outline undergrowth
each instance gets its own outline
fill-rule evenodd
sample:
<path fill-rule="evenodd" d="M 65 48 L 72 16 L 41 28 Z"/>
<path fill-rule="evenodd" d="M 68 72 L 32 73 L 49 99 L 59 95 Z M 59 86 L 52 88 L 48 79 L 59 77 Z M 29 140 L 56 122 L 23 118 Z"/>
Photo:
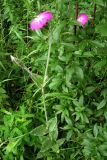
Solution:
<path fill-rule="evenodd" d="M 0 14 L 1 18 L 0 25 L 1 34 L 0 41 L 0 154 L 1 160 L 33 160 L 37 159 L 46 160 L 106 160 L 107 156 L 107 28 L 107 2 L 104 0 L 96 0 L 93 2 L 89 0 L 85 2 L 82 0 L 75 1 L 65 0 L 64 1 L 58 0 L 51 1 L 41 0 L 34 1 L 28 0 L 17 1 L 13 0 L 5 0 L 0 2 Z M 35 31 L 31 31 L 29 26 L 31 19 L 38 15 L 41 11 L 51 11 L 53 15 L 53 20 L 46 26 L 40 30 Z M 75 16 L 78 10 L 78 13 L 87 13 L 89 17 L 89 21 L 87 25 L 83 27 L 77 23 Z"/>

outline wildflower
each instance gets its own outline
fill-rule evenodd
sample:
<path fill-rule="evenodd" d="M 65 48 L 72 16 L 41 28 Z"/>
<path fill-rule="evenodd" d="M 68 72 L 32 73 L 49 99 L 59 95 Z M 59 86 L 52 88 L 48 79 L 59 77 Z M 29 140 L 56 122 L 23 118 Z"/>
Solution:
<path fill-rule="evenodd" d="M 37 30 L 43 28 L 51 19 L 52 21 L 53 16 L 51 12 L 47 11 L 45 12 L 40 13 L 36 18 L 35 18 L 31 21 L 30 26 L 31 30 Z"/>
<path fill-rule="evenodd" d="M 89 19 L 87 14 L 83 13 L 79 15 L 77 19 L 78 22 L 83 25 L 83 26 L 87 24 L 88 20 Z"/>

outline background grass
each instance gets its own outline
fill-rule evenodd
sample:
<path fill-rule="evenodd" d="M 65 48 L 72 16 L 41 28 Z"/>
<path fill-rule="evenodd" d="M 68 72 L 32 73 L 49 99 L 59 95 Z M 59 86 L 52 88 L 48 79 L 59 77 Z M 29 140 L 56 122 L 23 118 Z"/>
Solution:
<path fill-rule="evenodd" d="M 0 2 L 0 14 L 1 18 L 0 25 L 1 34 L 0 39 L 0 155 L 2 160 L 33 160 L 37 159 L 50 160 L 106 160 L 107 156 L 107 29 L 107 24 L 106 20 L 107 16 L 107 2 L 104 0 L 97 0 L 93 2 L 89 1 L 78 0 L 78 13 L 87 13 L 89 16 L 89 23 L 84 27 L 80 26 L 76 21 L 75 16 L 76 12 L 75 1 L 64 0 L 63 3 L 61 0 L 51 1 L 39 0 L 35 1 L 27 0 L 18 1 L 10 0 L 5 0 Z M 43 11 L 49 11 L 53 12 L 53 20 L 43 29 L 36 31 L 31 31 L 29 26 L 31 19 Z M 74 27 L 76 25 L 76 32 L 75 34 Z"/>

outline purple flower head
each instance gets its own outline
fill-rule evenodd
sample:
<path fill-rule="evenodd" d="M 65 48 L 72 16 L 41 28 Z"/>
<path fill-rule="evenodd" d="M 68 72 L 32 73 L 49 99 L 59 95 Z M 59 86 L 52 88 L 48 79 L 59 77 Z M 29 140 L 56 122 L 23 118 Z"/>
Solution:
<path fill-rule="evenodd" d="M 77 20 L 79 23 L 83 25 L 83 26 L 87 24 L 88 20 L 89 19 L 87 14 L 83 13 L 82 13 L 78 16 Z"/>
<path fill-rule="evenodd" d="M 36 18 L 35 18 L 31 21 L 30 26 L 31 30 L 37 30 L 43 28 L 47 23 L 48 22 L 51 20 L 52 20 L 53 16 L 51 12 L 47 11 L 45 12 L 40 13 Z"/>

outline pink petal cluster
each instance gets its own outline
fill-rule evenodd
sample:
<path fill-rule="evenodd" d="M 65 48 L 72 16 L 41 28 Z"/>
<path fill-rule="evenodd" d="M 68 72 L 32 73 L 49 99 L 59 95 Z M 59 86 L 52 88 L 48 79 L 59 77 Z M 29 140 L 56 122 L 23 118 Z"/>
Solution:
<path fill-rule="evenodd" d="M 83 13 L 82 13 L 78 16 L 77 20 L 80 24 L 84 26 L 85 25 L 88 23 L 88 19 L 89 19 L 87 14 Z"/>
<path fill-rule="evenodd" d="M 30 26 L 31 30 L 37 30 L 43 28 L 47 23 L 48 22 L 51 20 L 52 20 L 53 16 L 51 12 L 47 11 L 45 12 L 40 13 L 36 18 L 35 18 L 31 21 Z"/>

